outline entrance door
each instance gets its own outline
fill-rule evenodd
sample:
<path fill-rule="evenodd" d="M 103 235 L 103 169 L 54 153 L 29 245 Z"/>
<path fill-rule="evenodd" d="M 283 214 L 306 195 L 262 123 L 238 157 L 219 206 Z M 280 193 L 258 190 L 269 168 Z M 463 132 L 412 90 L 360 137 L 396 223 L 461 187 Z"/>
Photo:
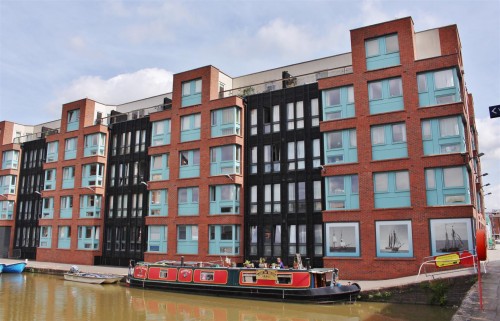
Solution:
<path fill-rule="evenodd" d="M 3 258 L 8 258 L 9 254 L 10 238 L 11 228 L 9 227 L 0 227 L 0 257 Z"/>

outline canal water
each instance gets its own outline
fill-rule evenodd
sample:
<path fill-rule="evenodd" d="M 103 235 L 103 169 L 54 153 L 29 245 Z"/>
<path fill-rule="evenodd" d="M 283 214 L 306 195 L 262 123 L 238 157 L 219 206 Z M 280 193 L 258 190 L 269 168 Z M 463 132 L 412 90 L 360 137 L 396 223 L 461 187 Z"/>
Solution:
<path fill-rule="evenodd" d="M 351 304 L 331 304 L 327 305 L 282 303 L 181 294 L 131 288 L 120 285 L 94 285 L 65 281 L 62 276 L 25 273 L 21 274 L 4 274 L 0 276 L 0 321 L 26 321 L 87 320 L 98 321 L 161 320 L 190 321 L 198 320 L 209 321 L 325 321 L 329 320 L 354 321 L 437 320 L 442 321 L 451 320 L 454 309 L 425 306 L 359 302 Z"/>

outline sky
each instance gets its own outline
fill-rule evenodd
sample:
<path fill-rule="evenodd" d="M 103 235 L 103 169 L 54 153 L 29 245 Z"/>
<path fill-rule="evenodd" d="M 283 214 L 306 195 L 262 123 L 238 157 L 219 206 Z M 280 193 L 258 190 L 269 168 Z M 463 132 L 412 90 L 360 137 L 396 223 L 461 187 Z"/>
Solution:
<path fill-rule="evenodd" d="M 466 84 L 469 92 L 473 94 L 480 151 L 486 153 L 481 159 L 483 172 L 489 173 L 483 179 L 483 184 L 490 183 L 484 190 L 493 194 L 484 197 L 487 210 L 500 209 L 500 118 L 489 119 L 488 106 L 500 105 L 500 0 L 418 0 L 311 0 L 307 1 L 207 0 L 164 1 L 144 0 L 0 0 L 0 119 L 27 125 L 32 125 L 59 119 L 62 104 L 87 97 L 105 104 L 113 105 L 170 92 L 173 74 L 207 65 L 213 65 L 232 77 L 351 51 L 349 30 L 402 17 L 412 16 L 416 32 L 453 24 L 458 26 L 462 48 Z"/>

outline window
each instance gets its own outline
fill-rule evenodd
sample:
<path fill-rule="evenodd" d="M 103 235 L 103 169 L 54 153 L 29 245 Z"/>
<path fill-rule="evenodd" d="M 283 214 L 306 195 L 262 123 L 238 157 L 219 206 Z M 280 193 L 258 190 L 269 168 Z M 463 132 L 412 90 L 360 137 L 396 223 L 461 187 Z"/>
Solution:
<path fill-rule="evenodd" d="M 287 160 L 288 158 L 288 170 L 303 170 L 305 167 L 305 150 L 304 141 L 299 141 L 295 142 L 288 142 L 288 146 L 287 151 L 288 155 Z"/>
<path fill-rule="evenodd" d="M 331 176 L 326 178 L 326 194 L 326 210 L 359 209 L 359 196 L 358 175 L 347 175 L 343 176 Z"/>
<path fill-rule="evenodd" d="M 149 225 L 148 228 L 148 236 L 147 245 L 148 243 L 147 250 L 148 252 L 167 253 L 167 242 L 168 238 L 167 236 L 168 230 L 167 226 L 161 225 Z"/>
<path fill-rule="evenodd" d="M 93 164 L 89 164 L 83 165 L 82 172 L 82 185 L 83 187 L 88 186 L 102 186 L 104 169 L 104 164 L 94 163 Z"/>
<path fill-rule="evenodd" d="M 321 212 L 322 210 L 322 186 L 321 181 L 313 181 L 313 195 L 314 203 L 313 210 L 316 212 Z"/>
<path fill-rule="evenodd" d="M 40 229 L 40 240 L 39 247 L 44 248 L 51 248 L 52 231 L 52 227 L 50 226 L 41 226 Z"/>
<path fill-rule="evenodd" d="M 65 140 L 65 150 L 64 159 L 66 160 L 71 159 L 75 159 L 77 154 L 77 138 L 70 138 Z"/>
<path fill-rule="evenodd" d="M 350 129 L 346 130 L 329 132 L 324 133 L 325 141 L 325 164 L 333 164 L 342 163 L 357 162 L 357 146 L 356 129 Z"/>
<path fill-rule="evenodd" d="M 289 225 L 289 254 L 294 255 L 292 254 L 299 253 L 303 256 L 307 256 L 306 241 L 307 243 L 306 225 Z"/>
<path fill-rule="evenodd" d="M 80 198 L 80 218 L 83 218 L 96 217 L 96 218 L 100 217 L 100 213 L 102 201 L 102 196 L 100 195 L 81 195 Z"/>
<path fill-rule="evenodd" d="M 319 126 L 320 119 L 319 118 L 319 105 L 318 98 L 313 98 L 315 99 L 311 99 L 310 103 L 311 109 L 311 123 L 312 127 L 316 127 Z"/>
<path fill-rule="evenodd" d="M 74 188 L 75 168 L 74 166 L 70 166 L 68 167 L 63 167 L 63 177 L 62 188 L 65 189 L 70 188 Z"/>
<path fill-rule="evenodd" d="M 72 110 L 68 111 L 67 126 L 67 131 L 73 131 L 78 129 L 79 127 L 79 116 L 80 112 L 77 108 L 76 110 Z"/>
<path fill-rule="evenodd" d="M 236 255 L 240 253 L 239 240 L 240 242 L 240 226 L 236 225 L 209 225 L 209 254 Z"/>
<path fill-rule="evenodd" d="M 232 107 L 211 111 L 211 137 L 218 137 L 232 135 L 240 135 L 240 129 L 241 109 L 237 107 Z"/>
<path fill-rule="evenodd" d="M 281 214 L 281 186 L 278 182 L 278 184 L 268 184 L 264 185 L 264 214 L 271 214 L 269 213 L 277 214 Z"/>
<path fill-rule="evenodd" d="M 58 141 L 53 141 L 55 142 L 48 142 L 47 145 L 47 150 L 46 161 L 47 163 L 52 162 L 54 162 L 58 160 Z"/>
<path fill-rule="evenodd" d="M 321 152 L 320 139 L 314 139 L 313 142 L 313 167 L 316 168 L 320 167 L 321 165 Z"/>
<path fill-rule="evenodd" d="M 305 198 L 306 193 L 305 182 L 298 182 L 294 183 L 288 183 L 288 213 L 306 213 L 306 196 Z"/>
<path fill-rule="evenodd" d="M 169 178 L 169 154 L 160 154 L 158 155 L 153 155 L 152 154 L 151 159 L 150 180 L 153 181 L 164 180 L 168 180 Z"/>
<path fill-rule="evenodd" d="M 241 147 L 238 145 L 226 145 L 224 146 L 215 147 L 210 149 L 210 175 L 214 176 L 217 175 L 236 174 L 240 174 L 240 167 Z"/>
<path fill-rule="evenodd" d="M 257 190 L 257 186 L 251 186 L 250 189 L 250 213 L 253 214 L 257 214 L 258 204 Z"/>
<path fill-rule="evenodd" d="M 177 254 L 198 254 L 198 225 L 177 225 Z"/>
<path fill-rule="evenodd" d="M 239 214 L 239 203 L 240 185 L 218 185 L 216 186 L 210 186 L 210 214 Z"/>
<path fill-rule="evenodd" d="M 151 146 L 158 146 L 163 145 L 170 144 L 171 136 L 171 120 L 169 119 L 163 119 L 165 120 L 156 121 L 152 123 L 152 127 Z"/>
<path fill-rule="evenodd" d="M 106 140 L 106 135 L 102 133 L 96 133 L 98 134 L 85 135 L 84 144 L 84 156 L 92 156 L 97 155 L 104 156 L 105 152 Z"/>
<path fill-rule="evenodd" d="M 199 187 L 189 187 L 187 188 L 178 188 L 178 215 L 182 216 L 199 215 Z"/>
<path fill-rule="evenodd" d="M 199 177 L 200 173 L 200 153 L 199 148 L 195 150 L 188 150 L 179 152 L 180 164 L 180 178 Z"/>
<path fill-rule="evenodd" d="M 71 227 L 69 226 L 59 226 L 58 243 L 58 248 L 65 249 L 69 249 L 71 244 Z"/>
<path fill-rule="evenodd" d="M 19 151 L 15 150 L 11 150 L 9 151 L 4 151 L 2 155 L 2 169 L 16 169 L 18 168 L 19 158 Z"/>
<path fill-rule="evenodd" d="M 405 123 L 398 123 L 394 124 L 389 124 L 373 126 L 371 128 L 372 152 L 372 160 L 378 160 L 408 157 L 408 153 L 406 131 Z"/>
<path fill-rule="evenodd" d="M 168 216 L 168 190 L 166 189 L 161 189 L 159 190 L 151 190 L 149 195 L 150 199 L 149 212 L 148 216 Z"/>
<path fill-rule="evenodd" d="M 45 171 L 44 190 L 54 190 L 56 187 L 56 169 L 49 169 Z"/>
<path fill-rule="evenodd" d="M 250 134 L 253 135 L 257 135 L 257 109 L 252 109 L 250 112 Z"/>
<path fill-rule="evenodd" d="M 143 152 L 145 151 L 146 143 L 146 130 L 136 130 L 135 143 L 134 152 L 138 153 L 139 152 Z"/>
<path fill-rule="evenodd" d="M 287 129 L 289 130 L 300 129 L 304 128 L 304 110 L 303 101 L 298 101 L 294 103 L 288 103 L 287 106 Z"/>
<path fill-rule="evenodd" d="M 201 104 L 202 79 L 197 79 L 195 80 L 184 82 L 182 84 L 182 100 L 181 107 L 193 106 L 194 105 Z"/>
<path fill-rule="evenodd" d="M 96 250 L 99 248 L 100 228 L 99 226 L 78 226 L 78 249 L 83 250 Z"/>
<path fill-rule="evenodd" d="M 61 196 L 60 201 L 60 218 L 71 218 L 72 216 L 73 200 L 73 196 Z"/>
<path fill-rule="evenodd" d="M 258 152 L 258 148 L 257 146 L 253 146 L 250 150 L 250 174 L 256 174 L 257 172 L 258 166 L 257 168 Z"/>
<path fill-rule="evenodd" d="M 389 112 L 402 110 L 404 109 L 401 77 L 397 77 L 399 78 L 386 79 L 372 82 L 368 83 L 369 100 L 370 114 L 376 114 Z"/>
<path fill-rule="evenodd" d="M 411 206 L 410 192 L 409 171 L 399 171 L 397 172 L 388 172 L 374 173 L 373 177 L 374 181 L 375 203 L 375 208 L 390 208 L 407 207 Z"/>
<path fill-rule="evenodd" d="M 264 145 L 264 172 L 268 173 L 271 172 L 279 172 L 280 170 L 280 144 L 275 144 L 271 145 Z"/>
<path fill-rule="evenodd" d="M 201 116 L 201 114 L 196 114 L 189 115 L 181 116 L 181 142 L 191 141 L 200 139 Z"/>
<path fill-rule="evenodd" d="M 372 70 L 394 66 L 399 65 L 400 63 L 399 43 L 397 34 L 393 34 L 367 40 L 366 39 L 365 44 L 366 60 L 367 70 Z"/>
<path fill-rule="evenodd" d="M 465 152 L 465 146 L 464 125 L 460 116 L 457 116 L 429 119 L 422 121 L 422 136 L 424 152 L 424 155 L 444 154 Z"/>
<path fill-rule="evenodd" d="M 460 86 L 456 69 L 446 69 L 444 70 L 434 71 L 418 74 L 417 77 L 419 97 L 419 106 L 423 107 L 460 102 L 461 100 Z"/>

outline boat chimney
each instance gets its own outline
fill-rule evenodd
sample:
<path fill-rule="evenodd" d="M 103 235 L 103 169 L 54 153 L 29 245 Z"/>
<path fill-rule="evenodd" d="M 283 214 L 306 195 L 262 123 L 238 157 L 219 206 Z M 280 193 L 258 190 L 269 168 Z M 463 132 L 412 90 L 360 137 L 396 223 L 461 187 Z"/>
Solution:
<path fill-rule="evenodd" d="M 306 268 L 306 269 L 310 269 L 311 268 L 310 263 L 310 258 L 305 258 Z"/>
<path fill-rule="evenodd" d="M 184 256 L 181 256 L 181 266 L 184 266 Z"/>

